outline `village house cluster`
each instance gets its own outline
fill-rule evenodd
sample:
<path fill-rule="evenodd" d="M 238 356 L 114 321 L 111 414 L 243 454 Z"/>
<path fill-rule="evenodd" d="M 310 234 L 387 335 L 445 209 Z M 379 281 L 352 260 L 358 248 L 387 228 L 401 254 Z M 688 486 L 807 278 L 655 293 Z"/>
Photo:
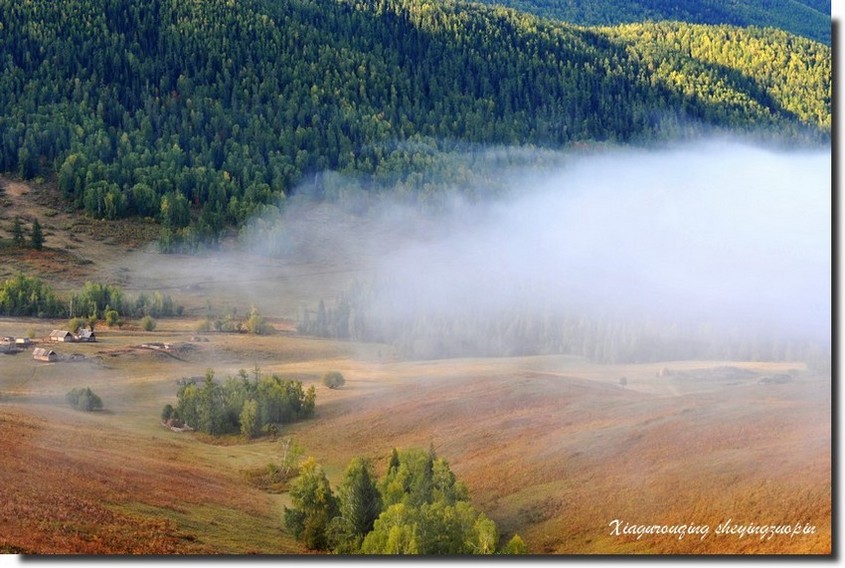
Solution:
<path fill-rule="evenodd" d="M 74 334 L 66 330 L 53 330 L 48 337 L 48 340 L 52 342 L 95 342 L 96 338 L 95 333 L 90 329 L 84 329 L 80 328 L 76 334 Z"/>
<path fill-rule="evenodd" d="M 89 329 L 79 329 L 76 334 L 66 330 L 53 330 L 42 343 L 61 343 L 96 342 L 96 336 L 93 330 Z M 27 349 L 34 345 L 33 340 L 27 337 L 18 338 L 6 336 L 0 339 L 0 352 L 11 354 Z M 47 347 L 39 346 L 35 346 L 33 350 L 33 359 L 48 362 L 53 362 L 58 361 L 59 357 L 55 351 Z"/>

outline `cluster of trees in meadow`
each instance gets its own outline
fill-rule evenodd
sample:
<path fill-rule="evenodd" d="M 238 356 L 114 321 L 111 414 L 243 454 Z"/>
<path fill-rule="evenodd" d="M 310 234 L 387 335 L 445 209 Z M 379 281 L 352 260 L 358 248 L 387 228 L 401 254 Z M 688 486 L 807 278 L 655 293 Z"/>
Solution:
<path fill-rule="evenodd" d="M 215 381 L 213 371 L 209 369 L 202 384 L 187 380 L 177 391 L 177 404 L 174 408 L 170 403 L 163 408 L 161 417 L 164 422 L 187 425 L 195 430 L 215 436 L 230 434 L 241 434 L 248 439 L 276 431 L 281 425 L 308 418 L 315 412 L 316 392 L 313 385 L 305 389 L 301 381 L 284 378 L 275 374 L 263 376 L 257 368 L 251 376 L 243 369 L 236 376 L 229 376 L 222 382 Z"/>
<path fill-rule="evenodd" d="M 333 491 L 322 467 L 312 457 L 301 463 L 299 475 L 291 484 L 290 495 L 294 507 L 285 509 L 284 521 L 287 528 L 310 549 L 329 550 L 338 554 L 431 554 L 448 555 L 508 553 L 515 554 L 527 552 L 524 542 L 517 534 L 503 547 L 499 549 L 499 534 L 495 523 L 483 513 L 476 511 L 470 502 L 466 486 L 457 479 L 444 458 L 436 456 L 433 449 L 426 451 L 413 449 L 393 450 L 385 477 L 378 479 L 369 460 L 359 457 L 351 460 L 337 489 Z"/>
<path fill-rule="evenodd" d="M 55 2 L 0 1 L 0 170 L 24 177 L 53 176 L 69 202 L 92 216 L 109 219 L 131 216 L 155 217 L 162 226 L 161 245 L 164 251 L 182 251 L 217 242 L 224 231 L 283 198 L 304 182 L 319 181 L 315 174 L 330 170 L 398 181 L 412 191 L 425 191 L 425 181 L 416 175 L 431 155 L 428 149 L 449 152 L 454 142 L 559 147 L 582 141 L 645 141 L 683 132 L 688 121 L 741 130 L 770 126 L 782 132 L 808 129 L 811 138 L 827 140 L 830 130 L 830 48 L 821 44 L 770 30 L 681 27 L 699 43 L 720 44 L 728 32 L 731 50 L 742 58 L 652 57 L 650 49 L 673 54 L 678 34 L 644 28 L 635 42 L 629 29 L 585 29 L 505 9 L 452 1 L 396 0 L 319 2 L 315 0 L 177 1 L 60 0 Z M 786 100 L 806 100 L 813 108 L 792 111 Z M 794 62 L 782 69 L 780 58 L 767 55 L 788 52 Z M 805 88 L 797 92 L 793 74 Z"/>
<path fill-rule="evenodd" d="M 195 330 L 199 332 L 207 332 L 211 331 L 220 332 L 248 333 L 255 335 L 265 335 L 272 334 L 275 330 L 254 304 L 244 318 L 237 315 L 237 308 L 232 308 L 223 314 L 213 314 L 208 303 L 206 317 L 196 324 Z"/>
<path fill-rule="evenodd" d="M 80 290 L 72 291 L 65 300 L 61 298 L 40 278 L 19 273 L 0 284 L 0 315 L 51 318 L 57 317 L 86 318 L 93 321 L 102 320 L 117 323 L 119 316 L 136 317 L 157 317 L 178 315 L 182 313 L 182 306 L 175 303 L 170 296 L 157 291 L 150 295 L 143 293 L 133 297 L 127 296 L 119 286 L 94 282 L 86 282 Z"/>
<path fill-rule="evenodd" d="M 68 310 L 71 317 L 82 316 L 93 317 L 97 319 L 108 319 L 108 312 L 114 311 L 123 316 L 140 318 L 145 316 L 156 317 L 166 317 L 180 315 L 183 311 L 183 307 L 175 302 L 172 297 L 159 291 L 149 294 L 141 293 L 133 297 L 126 295 L 120 287 L 116 285 L 93 282 L 86 282 L 80 290 L 71 293 L 68 303 Z"/>
<path fill-rule="evenodd" d="M 298 329 L 301 333 L 344 340 L 389 343 L 407 357 L 427 359 L 478 356 L 513 356 L 547 354 L 562 354 L 582 356 L 598 362 L 619 363 L 698 359 L 763 361 L 803 361 L 822 370 L 830 355 L 830 346 L 811 340 L 788 338 L 782 334 L 720 326 L 705 322 L 695 325 L 657 319 L 614 316 L 586 312 L 514 307 L 495 311 L 470 309 L 446 312 L 422 309 L 398 317 L 389 310 L 375 309 L 377 297 L 386 292 L 377 285 L 358 282 L 329 302 L 321 300 L 316 308 L 303 312 Z"/>

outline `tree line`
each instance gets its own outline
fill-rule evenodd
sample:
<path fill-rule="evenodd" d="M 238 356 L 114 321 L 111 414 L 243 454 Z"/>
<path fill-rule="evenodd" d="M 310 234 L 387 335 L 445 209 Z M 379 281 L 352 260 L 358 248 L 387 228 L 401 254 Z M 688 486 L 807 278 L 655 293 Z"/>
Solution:
<path fill-rule="evenodd" d="M 66 299 L 60 298 L 51 287 L 38 277 L 28 276 L 21 272 L 0 283 L 0 315 L 11 316 L 26 316 L 44 318 L 55 318 L 62 317 L 117 321 L 117 316 L 142 317 L 146 316 L 157 317 L 178 315 L 182 313 L 183 307 L 175 302 L 170 296 L 157 291 L 151 294 L 141 293 L 133 297 L 127 296 L 119 286 L 94 282 L 86 282 L 81 289 L 72 291 Z"/>
<path fill-rule="evenodd" d="M 692 25 L 674 22 L 623 25 L 605 29 L 610 37 L 625 43 L 631 54 L 652 71 L 651 81 L 659 81 L 690 92 L 694 97 L 682 104 L 702 105 L 701 113 L 719 115 L 719 120 L 730 121 L 730 117 L 745 113 L 757 124 L 764 125 L 777 113 L 789 114 L 806 123 L 813 122 L 829 130 L 831 123 L 830 105 L 832 68 L 828 48 L 776 29 L 751 28 L 743 29 L 725 25 L 715 26 Z M 719 68 L 730 72 L 718 73 Z"/>
<path fill-rule="evenodd" d="M 330 301 L 320 300 L 316 307 L 303 311 L 298 327 L 299 333 L 336 339 L 390 344 L 406 357 L 426 359 L 479 356 L 484 357 L 560 354 L 581 356 L 602 363 L 633 363 L 697 359 L 763 361 L 805 361 L 812 367 L 822 371 L 829 369 L 830 346 L 811 339 L 800 339 L 775 331 L 755 331 L 701 322 L 695 325 L 679 323 L 668 319 L 624 317 L 574 310 L 557 310 L 515 306 L 500 310 L 454 309 L 450 311 L 421 309 L 397 317 L 392 310 L 374 309 L 378 301 L 389 293 L 389 284 L 357 282 Z"/>
<path fill-rule="evenodd" d="M 316 0 L 178 1 L 59 0 L 55 2 L 0 0 L 0 170 L 28 179 L 40 175 L 54 177 L 69 203 L 93 216 L 110 219 L 132 216 L 154 217 L 162 226 L 162 251 L 185 251 L 204 243 L 215 244 L 228 229 L 295 192 L 295 188 L 324 171 L 412 180 L 430 155 L 420 148 L 449 152 L 452 142 L 560 147 L 586 141 L 639 142 L 683 134 L 690 122 L 747 131 L 764 126 L 817 140 L 829 140 L 830 49 L 824 45 L 771 30 L 730 29 L 730 49 L 753 61 L 758 51 L 792 54 L 784 77 L 779 59 L 764 58 L 762 64 L 733 66 L 732 59 L 669 57 L 658 66 L 645 44 L 672 53 L 678 40 L 672 33 L 651 33 L 633 41 L 628 30 L 577 27 L 506 9 L 453 1 L 393 0 L 320 2 Z M 696 42 L 724 43 L 725 27 L 695 29 Z M 785 102 L 809 99 L 814 107 L 798 111 Z"/>
<path fill-rule="evenodd" d="M 517 554 L 526 552 L 525 543 L 515 534 L 503 547 L 499 546 L 500 536 L 494 521 L 471 506 L 466 486 L 456 478 L 445 459 L 437 456 L 433 448 L 426 451 L 414 448 L 401 450 L 393 449 L 385 475 L 378 479 L 369 460 L 358 456 L 350 462 L 336 491 L 332 489 L 323 469 L 314 458 L 309 458 L 301 464 L 298 477 L 291 482 L 290 495 L 294 507 L 285 507 L 284 522 L 287 529 L 310 549 L 331 551 L 337 554 L 403 554 L 450 555 L 507 553 Z"/>

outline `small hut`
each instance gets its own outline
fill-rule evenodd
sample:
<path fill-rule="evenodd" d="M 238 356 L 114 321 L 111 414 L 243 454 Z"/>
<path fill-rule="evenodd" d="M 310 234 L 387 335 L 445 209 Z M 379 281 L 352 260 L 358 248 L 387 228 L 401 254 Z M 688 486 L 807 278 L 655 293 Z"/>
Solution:
<path fill-rule="evenodd" d="M 54 362 L 58 361 L 58 356 L 56 352 L 50 349 L 38 347 L 33 350 L 33 359 L 41 361 L 50 362 Z"/>
<path fill-rule="evenodd" d="M 77 332 L 76 341 L 81 342 L 96 342 L 96 337 L 92 329 L 81 329 Z"/>
<path fill-rule="evenodd" d="M 74 338 L 73 334 L 66 330 L 53 330 L 49 336 L 49 341 L 60 342 L 73 342 Z"/>

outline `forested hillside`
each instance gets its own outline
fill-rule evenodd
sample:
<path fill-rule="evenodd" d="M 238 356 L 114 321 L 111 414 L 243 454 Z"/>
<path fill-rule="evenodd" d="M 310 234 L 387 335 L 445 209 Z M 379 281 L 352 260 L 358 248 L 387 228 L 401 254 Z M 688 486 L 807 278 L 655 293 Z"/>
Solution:
<path fill-rule="evenodd" d="M 88 0 L 30 1 L 0 0 L 0 170 L 26 178 L 54 176 L 70 203 L 96 217 L 151 216 L 163 224 L 164 244 L 216 239 L 225 227 L 239 224 L 260 207 L 290 193 L 299 183 L 327 170 L 405 179 L 425 163 L 414 148 L 446 150 L 458 142 L 559 147 L 582 141 L 646 141 L 675 135 L 692 123 L 748 131 L 763 127 L 824 141 L 830 134 L 830 49 L 821 44 L 776 31 L 672 25 L 585 29 L 510 10 L 448 1 L 432 3 L 421 0 L 342 0 L 146 1 Z"/>
<path fill-rule="evenodd" d="M 728 24 L 738 26 L 774 27 L 831 45 L 831 2 L 826 0 L 688 0 L 681 2 L 674 0 L 613 0 L 598 2 L 587 0 L 574 0 L 563 2 L 552 0 L 481 0 L 486 3 L 506 6 L 542 16 L 584 25 L 603 25 L 649 21 L 671 20 L 703 24 Z"/>
<path fill-rule="evenodd" d="M 764 125 L 773 111 L 789 113 L 808 123 L 817 124 L 828 130 L 831 125 L 831 63 L 829 51 L 817 49 L 814 44 L 780 31 L 756 28 L 744 30 L 729 26 L 702 26 L 668 22 L 660 24 L 633 24 L 603 29 L 609 37 L 623 40 L 628 44 L 631 56 L 650 70 L 650 80 L 686 93 L 689 97 L 685 103 L 694 100 L 720 113 L 718 120 L 732 120 L 739 116 L 752 116 Z"/>

